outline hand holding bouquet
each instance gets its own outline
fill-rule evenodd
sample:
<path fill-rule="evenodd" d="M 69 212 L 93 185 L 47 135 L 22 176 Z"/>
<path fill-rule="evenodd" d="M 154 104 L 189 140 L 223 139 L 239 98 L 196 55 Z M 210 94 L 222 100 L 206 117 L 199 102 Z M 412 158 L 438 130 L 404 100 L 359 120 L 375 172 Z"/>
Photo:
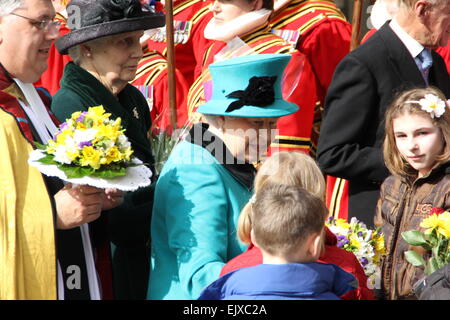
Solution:
<path fill-rule="evenodd" d="M 29 161 L 31 165 L 35 166 L 43 173 L 50 176 L 56 176 L 68 182 L 79 184 L 86 184 L 100 188 L 115 188 L 125 191 L 131 191 L 150 184 L 151 171 L 139 160 L 132 157 L 133 151 L 121 125 L 121 119 L 111 120 L 109 113 L 105 113 L 103 106 L 89 107 L 88 112 L 76 112 L 60 126 L 53 140 L 49 140 L 47 145 L 38 145 L 38 149 L 31 152 Z"/>
<path fill-rule="evenodd" d="M 372 288 L 380 288 L 381 271 L 380 266 L 381 258 L 386 254 L 384 242 L 384 237 L 379 228 L 375 230 L 369 230 L 364 223 L 360 222 L 354 217 L 350 220 L 350 223 L 343 219 L 334 219 L 333 217 L 329 217 L 326 224 L 331 231 L 336 235 L 338 241 L 337 246 L 347 251 L 354 253 L 356 257 L 362 266 L 368 279 L 367 287 Z"/>

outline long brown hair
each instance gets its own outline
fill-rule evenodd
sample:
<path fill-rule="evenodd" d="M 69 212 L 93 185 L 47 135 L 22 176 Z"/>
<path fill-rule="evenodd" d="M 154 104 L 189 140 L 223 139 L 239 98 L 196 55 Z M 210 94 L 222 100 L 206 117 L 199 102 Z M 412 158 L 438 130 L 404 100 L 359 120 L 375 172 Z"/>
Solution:
<path fill-rule="evenodd" d="M 401 155 L 396 145 L 396 141 L 393 126 L 393 120 L 400 116 L 407 114 L 415 115 L 430 118 L 434 126 L 438 127 L 442 133 L 444 141 L 444 149 L 442 153 L 435 158 L 438 163 L 444 163 L 450 159 L 450 107 L 446 104 L 446 111 L 438 119 L 437 117 L 431 118 L 430 113 L 421 109 L 418 101 L 424 98 L 426 94 L 432 94 L 438 97 L 445 102 L 446 97 L 439 89 L 432 87 L 408 90 L 399 94 L 388 108 L 386 112 L 385 121 L 385 137 L 383 147 L 383 154 L 385 163 L 390 172 L 394 175 L 414 177 L 417 173 Z"/>

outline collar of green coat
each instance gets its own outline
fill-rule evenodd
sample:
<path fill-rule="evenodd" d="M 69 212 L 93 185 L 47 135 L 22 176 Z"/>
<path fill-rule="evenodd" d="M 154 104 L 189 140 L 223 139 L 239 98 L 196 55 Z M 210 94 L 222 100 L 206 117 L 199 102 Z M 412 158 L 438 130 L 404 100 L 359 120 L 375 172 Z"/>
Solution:
<path fill-rule="evenodd" d="M 61 81 L 61 89 L 67 89 L 76 93 L 87 103 L 86 107 L 102 105 L 107 112 L 111 113 L 111 118 L 115 118 L 120 117 L 122 121 L 122 126 L 126 129 L 125 134 L 130 141 L 135 152 L 135 156 L 144 162 L 149 163 L 153 163 L 153 158 L 149 141 L 147 138 L 147 133 L 150 128 L 150 115 L 147 102 L 138 89 L 129 84 L 115 97 L 103 84 L 87 71 L 70 61 L 66 66 L 64 70 L 64 75 Z"/>

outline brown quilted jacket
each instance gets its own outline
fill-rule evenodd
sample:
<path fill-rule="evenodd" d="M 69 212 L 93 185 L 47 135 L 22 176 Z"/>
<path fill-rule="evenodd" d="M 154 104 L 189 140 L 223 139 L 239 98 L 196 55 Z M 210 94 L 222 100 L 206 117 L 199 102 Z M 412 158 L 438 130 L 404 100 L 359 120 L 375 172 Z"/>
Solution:
<path fill-rule="evenodd" d="M 430 171 L 428 175 L 411 182 L 406 179 L 393 176 L 388 177 L 381 186 L 380 198 L 378 202 L 375 219 L 375 226 L 381 226 L 384 234 L 387 255 L 382 263 L 382 289 L 387 299 L 414 299 L 412 288 L 415 282 L 424 275 L 422 268 L 413 266 L 406 261 L 404 252 L 411 249 L 410 245 L 403 240 L 400 233 L 410 230 L 420 230 L 420 223 L 429 213 L 432 207 L 439 207 L 446 210 L 450 209 L 450 161 Z M 421 248 L 414 247 L 413 249 L 421 253 L 428 254 Z"/>

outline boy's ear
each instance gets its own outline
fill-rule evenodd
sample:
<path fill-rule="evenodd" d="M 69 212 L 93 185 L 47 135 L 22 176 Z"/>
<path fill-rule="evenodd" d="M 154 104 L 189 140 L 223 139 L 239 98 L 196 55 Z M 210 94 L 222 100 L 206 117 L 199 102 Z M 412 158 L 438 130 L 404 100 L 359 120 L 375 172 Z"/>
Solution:
<path fill-rule="evenodd" d="M 316 233 L 312 234 L 308 240 L 308 246 L 307 251 L 313 261 L 314 261 L 318 260 L 324 249 L 323 232 L 319 233 Z"/>
<path fill-rule="evenodd" d="M 252 229 L 251 228 L 250 235 L 251 242 L 255 247 L 260 248 L 255 238 L 254 234 L 254 230 Z"/>

